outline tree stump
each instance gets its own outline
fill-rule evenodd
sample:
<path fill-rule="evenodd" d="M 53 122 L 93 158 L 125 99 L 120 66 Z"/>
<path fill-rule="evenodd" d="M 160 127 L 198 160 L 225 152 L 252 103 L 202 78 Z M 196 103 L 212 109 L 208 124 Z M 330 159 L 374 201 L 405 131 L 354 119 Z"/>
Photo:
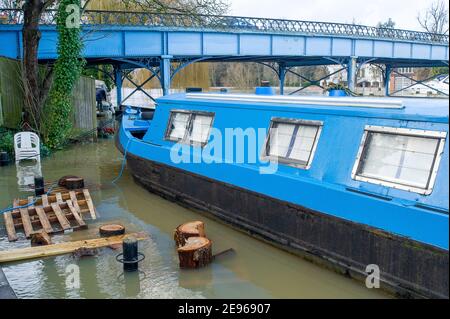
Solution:
<path fill-rule="evenodd" d="M 102 237 L 108 237 L 121 235 L 125 234 L 125 227 L 121 225 L 115 224 L 110 224 L 108 225 L 104 225 L 99 228 L 99 232 Z"/>
<path fill-rule="evenodd" d="M 174 239 L 178 248 L 185 246 L 186 244 L 187 239 L 194 237 L 206 237 L 204 223 L 200 221 L 193 221 L 195 222 L 191 222 L 184 224 L 183 224 L 177 227 L 174 233 Z"/>
<path fill-rule="evenodd" d="M 58 183 L 59 186 L 64 187 L 70 190 L 80 189 L 84 188 L 84 179 L 76 176 L 65 176 L 61 178 Z"/>
<path fill-rule="evenodd" d="M 36 232 L 31 235 L 31 245 L 34 246 L 40 246 L 51 245 L 52 243 L 52 241 L 49 235 L 44 231 L 38 231 L 40 232 Z"/>
<path fill-rule="evenodd" d="M 99 252 L 97 248 L 90 248 L 82 247 L 73 252 L 72 255 L 75 258 L 92 257 L 97 256 Z"/>
<path fill-rule="evenodd" d="M 179 260 L 180 264 L 180 268 L 187 269 L 193 269 L 205 267 L 211 263 L 213 259 L 212 254 L 212 242 L 208 239 L 204 237 L 189 237 L 186 241 L 184 246 L 179 248 L 178 249 Z"/>

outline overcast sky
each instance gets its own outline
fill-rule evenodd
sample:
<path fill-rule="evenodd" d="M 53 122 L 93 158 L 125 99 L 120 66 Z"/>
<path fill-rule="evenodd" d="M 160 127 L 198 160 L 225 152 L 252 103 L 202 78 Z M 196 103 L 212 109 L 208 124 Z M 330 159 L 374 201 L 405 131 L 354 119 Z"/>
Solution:
<path fill-rule="evenodd" d="M 420 26 L 417 21 L 417 16 L 419 12 L 423 12 L 436 0 L 229 0 L 231 4 L 232 15 L 293 19 L 350 23 L 354 21 L 359 24 L 370 25 L 374 26 L 380 21 L 386 21 L 390 17 L 395 21 L 397 28 L 416 30 L 421 30 Z"/>

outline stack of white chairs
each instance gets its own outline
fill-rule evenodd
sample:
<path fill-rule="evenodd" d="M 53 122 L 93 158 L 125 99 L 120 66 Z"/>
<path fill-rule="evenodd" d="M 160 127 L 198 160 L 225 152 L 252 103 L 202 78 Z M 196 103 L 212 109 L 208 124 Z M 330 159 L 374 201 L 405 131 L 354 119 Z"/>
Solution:
<path fill-rule="evenodd" d="M 32 132 L 21 132 L 14 135 L 14 140 L 15 154 L 16 162 L 19 162 L 23 160 L 35 160 L 40 162 L 40 140 L 38 135 Z"/>

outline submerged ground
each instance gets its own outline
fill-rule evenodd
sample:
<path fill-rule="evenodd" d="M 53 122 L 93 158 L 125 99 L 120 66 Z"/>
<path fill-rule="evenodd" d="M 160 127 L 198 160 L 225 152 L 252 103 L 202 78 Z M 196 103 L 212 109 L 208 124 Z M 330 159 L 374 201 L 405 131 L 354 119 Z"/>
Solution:
<path fill-rule="evenodd" d="M 115 186 L 111 181 L 119 174 L 122 156 L 115 148 L 112 140 L 103 140 L 97 143 L 75 146 L 43 160 L 40 168 L 46 181 L 53 181 L 65 175 L 76 175 L 85 177 L 100 216 L 100 223 L 111 221 L 121 222 L 130 230 L 143 230 L 151 234 L 151 239 L 140 243 L 140 251 L 146 255 L 146 259 L 140 266 L 141 274 L 124 275 L 120 264 L 114 258 L 120 251 L 102 249 L 97 256 L 80 259 L 69 255 L 2 266 L 11 285 L 19 298 L 387 298 L 382 292 L 367 289 L 364 285 L 324 269 L 248 236 L 229 227 L 149 193 L 135 183 L 127 171 Z M 196 271 L 180 271 L 172 237 L 173 230 L 178 225 L 191 220 L 201 220 L 205 221 L 208 237 L 214 242 L 213 251 L 218 252 L 234 247 L 237 254 L 223 257 L 208 268 Z M 0 208 L 9 206 L 15 197 L 27 198 L 29 194 L 17 185 L 32 168 L 11 166 L 0 168 Z M 67 266 L 75 264 L 80 267 L 80 289 L 73 289 L 66 286 Z M 90 230 L 55 237 L 55 242 L 96 237 L 96 224 L 91 224 Z M 10 244 L 6 237 L 3 221 L 0 221 L 0 251 L 29 245 L 28 240 Z"/>

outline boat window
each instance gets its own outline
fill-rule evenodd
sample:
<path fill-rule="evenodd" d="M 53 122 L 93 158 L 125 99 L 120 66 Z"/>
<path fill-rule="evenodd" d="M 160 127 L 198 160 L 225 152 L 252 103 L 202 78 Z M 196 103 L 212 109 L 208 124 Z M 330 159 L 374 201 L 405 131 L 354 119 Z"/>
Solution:
<path fill-rule="evenodd" d="M 270 130 L 264 153 L 263 158 L 271 160 L 276 160 L 281 163 L 283 163 L 297 167 L 308 169 L 310 168 L 321 131 L 323 123 L 315 121 L 292 120 L 284 119 L 272 119 Z"/>
<path fill-rule="evenodd" d="M 206 144 L 208 141 L 210 130 L 212 125 L 213 117 L 209 115 L 205 115 L 193 114 L 192 124 L 192 128 L 190 132 L 189 139 L 191 143 L 198 144 Z"/>
<path fill-rule="evenodd" d="M 166 139 L 173 141 L 180 142 L 188 144 L 204 146 L 208 141 L 214 117 L 213 113 L 190 111 L 183 111 L 172 111 L 171 114 L 166 134 Z"/>
<path fill-rule="evenodd" d="M 187 128 L 189 121 L 190 114 L 186 113 L 174 112 L 173 111 L 170 126 L 170 132 L 169 137 L 170 139 L 175 141 L 179 141 L 183 139 L 186 133 Z"/>
<path fill-rule="evenodd" d="M 447 133 L 443 132 L 390 128 L 368 126 L 366 129 L 355 166 L 353 170 L 353 178 L 357 180 L 368 182 L 427 195 L 431 194 L 434 184 Z"/>

